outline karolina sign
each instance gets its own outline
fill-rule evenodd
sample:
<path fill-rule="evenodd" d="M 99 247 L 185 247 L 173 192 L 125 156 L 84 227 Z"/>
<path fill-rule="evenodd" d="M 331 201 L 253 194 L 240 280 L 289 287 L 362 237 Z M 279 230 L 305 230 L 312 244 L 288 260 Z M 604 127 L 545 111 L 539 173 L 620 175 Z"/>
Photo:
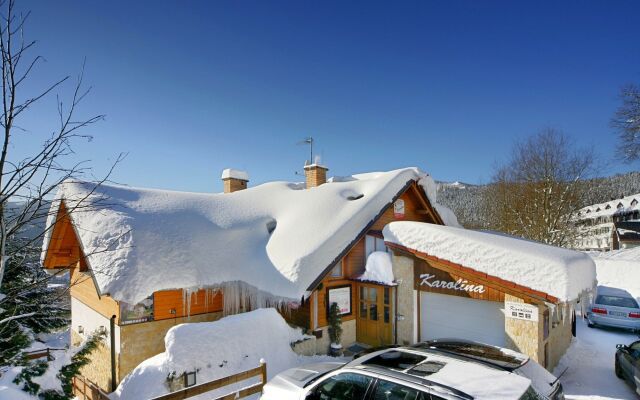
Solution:
<path fill-rule="evenodd" d="M 431 288 L 436 288 L 453 290 L 462 291 L 473 293 L 485 293 L 485 286 L 481 285 L 470 284 L 467 280 L 459 279 L 456 281 L 432 280 L 437 276 L 430 274 L 420 274 L 420 285 L 427 286 Z"/>

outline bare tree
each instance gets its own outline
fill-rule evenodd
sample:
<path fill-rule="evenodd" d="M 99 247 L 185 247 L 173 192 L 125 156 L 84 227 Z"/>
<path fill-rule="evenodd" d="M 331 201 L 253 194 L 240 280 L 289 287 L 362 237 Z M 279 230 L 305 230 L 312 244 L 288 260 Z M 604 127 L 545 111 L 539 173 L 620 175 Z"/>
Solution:
<path fill-rule="evenodd" d="M 631 162 L 640 159 L 640 88 L 635 85 L 628 85 L 621 89 L 620 96 L 622 103 L 617 110 L 612 119 L 611 124 L 617 132 L 619 139 L 617 150 L 618 155 L 626 162 Z"/>
<path fill-rule="evenodd" d="M 51 207 L 56 189 L 66 180 L 80 179 L 95 182 L 96 188 L 106 180 L 117 163 L 123 158 L 121 154 L 106 175 L 100 179 L 93 178 L 86 161 L 79 161 L 72 147 L 80 140 L 90 140 L 91 136 L 85 134 L 86 129 L 102 119 L 104 115 L 79 116 L 78 107 L 92 89 L 83 87 L 84 64 L 74 83 L 68 75 L 32 93 L 26 93 L 22 88 L 43 61 L 41 56 L 31 54 L 35 49 L 36 41 L 26 41 L 24 31 L 30 13 L 22 14 L 16 13 L 15 0 L 0 0 L 0 69 L 2 82 L 0 126 L 1 147 L 0 158 L 0 363 L 12 363 L 21 347 L 26 346 L 25 332 L 37 332 L 56 327 L 65 322 L 64 298 L 68 296 L 69 287 L 49 291 L 48 282 L 56 276 L 43 273 L 39 260 L 42 240 L 48 229 L 44 222 L 50 217 L 57 218 L 57 207 Z M 34 106 L 49 98 L 56 101 L 58 118 L 47 133 L 29 131 L 24 127 L 34 115 Z M 73 213 L 89 211 L 106 205 L 103 199 L 94 200 L 91 192 L 84 198 L 74 200 L 66 211 L 67 216 Z M 42 136 L 41 146 L 26 149 L 15 140 L 17 134 L 24 135 Z M 68 101 L 63 101 L 56 92 L 69 89 Z M 80 260 L 73 260 L 71 266 Z"/>
<path fill-rule="evenodd" d="M 514 145 L 509 159 L 505 164 L 497 166 L 492 184 L 487 188 L 485 202 L 487 206 L 492 228 L 500 231 L 529 239 L 559 246 L 569 245 L 575 236 L 571 220 L 573 214 L 581 205 L 581 195 L 585 187 L 583 181 L 594 171 L 595 157 L 592 149 L 578 149 L 566 135 L 554 129 L 545 129 Z"/>

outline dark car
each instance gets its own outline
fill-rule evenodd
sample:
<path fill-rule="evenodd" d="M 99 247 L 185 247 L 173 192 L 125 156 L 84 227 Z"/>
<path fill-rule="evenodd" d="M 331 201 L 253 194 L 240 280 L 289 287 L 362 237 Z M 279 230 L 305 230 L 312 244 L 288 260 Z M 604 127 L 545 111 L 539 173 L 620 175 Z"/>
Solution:
<path fill-rule="evenodd" d="M 618 344 L 615 359 L 615 372 L 618 378 L 626 380 L 635 389 L 636 393 L 640 395 L 640 340 L 628 345 Z"/>

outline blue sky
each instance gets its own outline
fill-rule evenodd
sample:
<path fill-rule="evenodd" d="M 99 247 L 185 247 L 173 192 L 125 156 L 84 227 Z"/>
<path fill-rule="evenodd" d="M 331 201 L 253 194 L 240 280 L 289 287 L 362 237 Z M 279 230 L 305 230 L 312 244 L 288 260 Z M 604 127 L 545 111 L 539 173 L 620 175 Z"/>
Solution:
<path fill-rule="evenodd" d="M 78 72 L 86 56 L 85 81 L 93 87 L 91 95 L 81 107 L 81 115 L 106 114 L 105 120 L 87 131 L 95 140 L 77 145 L 77 158 L 91 159 L 97 174 L 103 173 L 119 152 L 129 152 L 113 176 L 116 181 L 132 185 L 198 191 L 220 191 L 219 174 L 225 166 L 248 170 L 252 185 L 271 180 L 295 180 L 309 151 L 295 143 L 312 134 L 331 176 L 417 165 L 443 181 L 488 182 L 496 161 L 504 158 L 513 141 L 547 127 L 559 128 L 584 145 L 596 145 L 604 160 L 611 161 L 616 140 L 608 123 L 617 105 L 620 85 L 640 81 L 640 36 L 636 18 L 640 13 L 639 2 L 412 2 L 200 1 L 111 2 L 66 0 L 21 3 L 33 11 L 25 35 L 38 41 L 37 53 L 46 58 L 24 90 L 40 88 L 55 78 Z M 50 97 L 21 123 L 31 134 L 18 137 L 14 151 L 19 154 L 49 132 L 55 122 L 55 97 Z M 638 165 L 624 165 L 612 161 L 602 175 L 638 169 Z M 59 91 L 62 97 L 69 94 L 70 85 Z"/>

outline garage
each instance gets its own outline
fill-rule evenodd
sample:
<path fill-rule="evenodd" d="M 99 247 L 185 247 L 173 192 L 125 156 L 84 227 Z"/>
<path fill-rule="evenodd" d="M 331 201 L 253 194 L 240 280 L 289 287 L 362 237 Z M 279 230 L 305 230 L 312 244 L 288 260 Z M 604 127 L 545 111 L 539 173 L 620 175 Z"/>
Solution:
<path fill-rule="evenodd" d="M 504 323 L 505 319 L 503 302 L 486 301 L 463 297 L 427 292 L 420 292 L 420 330 L 421 340 L 426 340 L 449 337 L 479 341 L 499 346 L 505 346 L 505 337 Z"/>

